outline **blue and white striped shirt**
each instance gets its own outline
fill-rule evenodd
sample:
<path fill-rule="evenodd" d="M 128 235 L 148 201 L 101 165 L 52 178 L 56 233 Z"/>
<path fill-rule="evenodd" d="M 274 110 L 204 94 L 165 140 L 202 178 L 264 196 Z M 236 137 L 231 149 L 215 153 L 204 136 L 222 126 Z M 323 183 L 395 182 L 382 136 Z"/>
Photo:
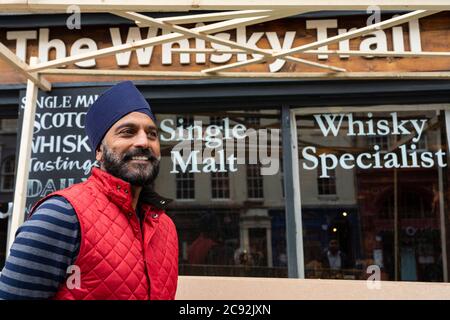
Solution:
<path fill-rule="evenodd" d="M 50 198 L 41 204 L 29 219 L 19 228 L 4 267 L 0 276 L 0 299 L 45 299 L 52 298 L 56 293 L 60 285 L 66 280 L 68 267 L 73 264 L 79 251 L 80 241 L 80 228 L 77 216 L 72 206 L 62 197 L 56 196 Z"/>

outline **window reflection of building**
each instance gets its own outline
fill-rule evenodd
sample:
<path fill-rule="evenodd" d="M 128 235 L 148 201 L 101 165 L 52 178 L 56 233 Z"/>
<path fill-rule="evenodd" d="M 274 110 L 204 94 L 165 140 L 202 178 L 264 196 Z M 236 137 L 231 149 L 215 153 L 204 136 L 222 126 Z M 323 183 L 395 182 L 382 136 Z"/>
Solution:
<path fill-rule="evenodd" d="M 230 197 L 230 188 L 229 173 L 227 172 L 212 172 L 211 175 L 211 181 L 212 189 L 211 187 L 212 195 L 212 199 L 229 199 Z"/>
<path fill-rule="evenodd" d="M 302 170 L 304 159 L 300 158 L 299 161 L 302 210 L 303 240 L 305 268 L 305 277 L 310 278 L 343 278 L 358 279 L 361 272 L 352 268 L 332 272 L 323 265 L 323 257 L 326 252 L 330 239 L 334 238 L 339 240 L 340 249 L 344 252 L 353 265 L 360 250 L 359 244 L 360 232 L 358 228 L 358 221 L 356 191 L 353 183 L 354 179 L 354 170 L 345 170 L 338 165 L 335 169 L 327 170 L 328 177 L 321 177 L 322 169 L 320 165 L 314 170 Z M 319 154 L 325 152 L 337 155 L 354 148 L 356 143 L 355 139 L 340 135 L 324 137 L 313 118 L 308 116 L 298 118 L 297 125 L 298 125 L 300 157 L 302 148 L 308 146 L 316 146 Z"/>
<path fill-rule="evenodd" d="M 264 197 L 263 186 L 263 178 L 261 174 L 260 173 L 261 168 L 260 165 L 256 164 L 248 164 L 247 167 L 247 186 L 248 198 L 257 199 L 263 198 Z"/>
<path fill-rule="evenodd" d="M 11 156 L 5 159 L 4 159 L 1 165 L 0 189 L 3 192 L 11 192 L 14 190 L 15 168 L 15 156 Z"/>
<path fill-rule="evenodd" d="M 440 224 L 438 212 L 433 209 L 433 185 L 437 183 L 438 177 L 436 168 L 417 168 L 419 169 L 398 171 L 397 192 L 393 183 L 394 171 L 385 169 L 378 173 L 359 172 L 358 177 L 358 185 L 361 213 L 361 223 L 365 237 L 364 249 L 368 256 L 375 250 L 381 250 L 383 258 L 383 266 L 382 270 L 387 280 L 432 281 L 442 281 L 442 264 L 439 260 L 441 255 L 440 234 Z M 395 255 L 397 255 L 399 268 L 396 276 L 395 265 Z M 395 230 L 394 215 L 398 216 L 398 226 Z M 398 237 L 398 247 L 395 251 L 395 237 L 396 233 Z M 379 181 L 378 186 L 373 186 L 373 181 Z M 397 199 L 395 202 L 395 194 L 397 194 Z"/>
<path fill-rule="evenodd" d="M 15 170 L 15 166 L 17 139 L 17 119 L 0 119 L 0 211 L 2 214 L 6 214 L 11 206 L 14 196 Z M 6 239 L 8 224 L 8 219 L 0 219 L 0 239 Z M 0 268 L 2 268 L 4 264 L 6 249 L 6 241 L 0 241 Z"/>
<path fill-rule="evenodd" d="M 257 266 L 267 266 L 272 267 L 273 263 L 272 250 L 271 220 L 266 209 L 256 207 L 247 209 L 245 213 L 241 214 L 241 229 L 240 227 L 241 234 L 240 238 L 242 241 L 241 247 L 248 248 L 252 259 L 250 263 Z"/>
<path fill-rule="evenodd" d="M 367 278 L 366 267 L 377 262 L 381 268 L 382 280 L 442 281 L 442 257 L 439 212 L 439 168 L 435 166 L 431 168 L 367 168 L 363 169 L 356 166 L 350 170 L 344 170 L 338 165 L 335 170 L 327 170 L 332 179 L 320 179 L 321 167 L 314 171 L 302 170 L 302 159 L 300 159 L 300 175 L 302 206 L 305 266 L 307 277 L 336 278 Z M 326 137 L 316 128 L 311 118 L 299 116 L 299 146 L 315 145 L 329 153 L 340 155 L 346 153 L 356 155 L 362 152 L 373 151 L 375 144 L 379 146 L 380 153 L 393 152 L 402 144 L 415 144 L 418 152 L 435 151 L 444 147 L 439 143 L 440 125 L 433 111 L 425 115 L 412 112 L 399 113 L 399 119 L 412 119 L 428 117 L 428 122 L 436 124 L 423 131 L 420 141 L 411 141 L 414 135 L 408 137 L 396 135 L 347 137 L 343 128 L 336 137 Z M 341 250 L 349 256 L 353 262 L 352 269 L 337 273 L 324 269 L 317 257 L 326 247 L 326 241 L 334 237 L 340 240 Z M 336 191 L 336 198 L 319 196 Z M 365 113 L 353 113 L 361 119 L 365 119 Z M 393 217 L 398 217 L 398 225 L 396 230 Z M 386 114 L 379 113 L 378 116 L 386 118 Z M 317 196 L 313 191 L 316 183 Z M 395 237 L 399 244 L 395 247 Z"/>
<path fill-rule="evenodd" d="M 318 194 L 321 195 L 336 195 L 336 170 L 329 170 L 328 173 L 329 177 L 325 178 L 321 178 L 320 175 L 321 170 L 322 170 L 320 166 L 318 166 L 318 184 L 317 182 L 318 188 Z"/>
<path fill-rule="evenodd" d="M 195 187 L 195 201 L 175 201 L 167 212 L 173 217 L 179 233 L 180 253 L 180 274 L 193 275 L 287 277 L 287 262 L 284 201 L 282 193 L 281 171 L 274 175 L 261 176 L 260 164 L 249 164 L 247 159 L 244 164 L 237 164 L 237 171 L 232 173 L 226 165 L 227 172 L 189 172 L 190 165 L 184 174 L 170 173 L 172 166 L 170 151 L 173 142 L 162 141 L 161 146 L 163 159 L 161 163 L 160 175 L 156 183 L 157 191 L 166 196 L 180 200 L 186 193 L 185 189 L 190 189 L 190 184 Z M 207 126 L 218 125 L 223 129 L 225 125 L 224 118 L 228 118 L 230 127 L 236 124 L 241 124 L 254 130 L 267 125 L 279 129 L 279 111 L 265 111 L 255 110 L 246 111 L 224 112 L 222 116 L 193 115 L 188 122 L 185 115 L 158 115 L 159 121 L 166 118 L 183 119 L 181 125 L 179 120 L 174 121 L 178 127 L 187 123 L 202 122 L 204 134 Z M 216 217 L 219 231 L 210 236 L 214 244 L 204 263 L 194 263 L 189 258 L 189 250 L 200 250 L 203 244 L 213 243 L 200 234 L 200 220 L 206 213 Z M 245 144 L 246 158 L 250 148 L 256 148 L 248 138 Z M 228 257 L 232 251 L 233 257 L 231 265 Z"/>
<path fill-rule="evenodd" d="M 178 165 L 178 173 L 176 173 L 176 199 L 195 199 L 195 183 L 194 174 L 191 172 L 182 172 L 181 168 Z"/>

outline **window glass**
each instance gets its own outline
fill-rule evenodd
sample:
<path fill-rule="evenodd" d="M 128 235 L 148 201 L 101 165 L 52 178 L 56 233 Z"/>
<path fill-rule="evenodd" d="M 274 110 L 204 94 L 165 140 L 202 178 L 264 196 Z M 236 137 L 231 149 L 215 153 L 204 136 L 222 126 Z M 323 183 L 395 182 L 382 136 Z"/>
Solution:
<path fill-rule="evenodd" d="M 278 110 L 252 110 L 250 111 L 226 111 L 218 113 L 178 114 L 158 114 L 157 119 L 159 124 L 162 155 L 160 173 L 156 183 L 156 189 L 160 194 L 175 199 L 168 210 L 169 215 L 173 218 L 178 230 L 180 254 L 180 275 L 283 277 L 287 277 L 287 262 L 284 200 L 283 196 L 281 162 L 281 139 L 280 114 Z"/>
<path fill-rule="evenodd" d="M 447 142 L 445 130 L 445 117 L 437 111 L 410 112 L 402 111 L 364 112 L 297 116 L 301 205 L 303 224 L 305 271 L 307 278 L 366 279 L 375 273 L 383 280 L 426 281 L 443 281 L 443 240 L 445 225 L 440 224 L 447 219 L 443 196 L 447 187 Z M 323 197 L 332 193 L 333 197 Z"/>

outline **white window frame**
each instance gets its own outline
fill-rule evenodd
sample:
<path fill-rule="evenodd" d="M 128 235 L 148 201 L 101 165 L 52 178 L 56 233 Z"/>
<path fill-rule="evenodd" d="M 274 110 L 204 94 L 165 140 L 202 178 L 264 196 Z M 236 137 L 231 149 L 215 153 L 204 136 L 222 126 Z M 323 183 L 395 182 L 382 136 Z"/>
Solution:
<path fill-rule="evenodd" d="M 184 172 L 179 172 L 175 174 L 175 197 L 177 201 L 194 201 L 196 198 L 195 178 L 195 174 L 193 173 L 188 172 L 182 173 Z M 178 195 L 179 188 L 178 187 L 178 183 L 181 182 L 188 180 L 191 180 L 191 177 L 187 178 L 187 177 L 183 175 L 188 174 L 192 175 L 193 185 L 192 190 L 193 192 L 193 197 L 191 198 L 179 198 Z M 183 187 L 180 192 L 183 193 Z M 191 189 L 188 189 L 190 193 Z"/>
<path fill-rule="evenodd" d="M 229 201 L 231 198 L 231 177 L 229 172 L 228 171 L 226 172 L 212 172 L 210 173 L 211 193 L 211 200 L 216 201 Z M 213 174 L 216 174 L 214 173 L 219 173 L 219 174 L 223 173 L 227 173 L 228 175 L 228 197 L 218 198 L 213 197 Z"/>
<path fill-rule="evenodd" d="M 247 191 L 248 195 L 247 196 L 248 200 L 252 201 L 253 200 L 260 200 L 264 199 L 264 178 L 265 177 L 261 175 L 262 174 L 249 176 L 249 166 L 255 166 L 256 168 L 257 169 L 253 168 L 251 170 L 259 171 L 260 173 L 261 167 L 261 166 L 257 164 L 247 164 L 246 167 L 246 173 Z M 258 181 L 259 180 L 261 181 L 261 185 L 260 187 L 262 195 L 261 197 L 250 197 L 250 189 L 254 189 L 252 190 L 255 191 L 259 192 L 259 188 L 255 188 L 254 185 L 254 181 Z"/>
<path fill-rule="evenodd" d="M 10 189 L 5 189 L 4 186 L 4 180 L 6 175 L 12 175 L 14 179 L 16 171 L 16 167 L 15 162 L 16 160 L 14 155 L 6 157 L 3 161 L 2 160 L 0 171 L 0 191 L 5 192 L 13 192 L 14 190 L 14 181 L 13 183 L 13 187 Z M 6 162 L 12 160 L 13 162 L 13 167 L 14 169 L 12 173 L 10 172 L 4 172 Z"/>
<path fill-rule="evenodd" d="M 316 179 L 317 181 L 317 194 L 319 199 L 332 199 L 336 200 L 337 198 L 337 171 L 338 170 L 334 169 L 333 170 L 329 170 L 329 171 L 330 177 L 328 178 L 320 178 L 318 172 L 318 175 Z M 333 181 L 333 183 L 334 193 L 320 193 L 320 188 L 321 184 L 325 185 L 326 183 L 326 188 L 330 188 L 331 183 L 329 182 Z M 317 170 L 321 170 L 320 166 L 318 166 Z M 330 174 L 332 171 L 333 175 Z"/>

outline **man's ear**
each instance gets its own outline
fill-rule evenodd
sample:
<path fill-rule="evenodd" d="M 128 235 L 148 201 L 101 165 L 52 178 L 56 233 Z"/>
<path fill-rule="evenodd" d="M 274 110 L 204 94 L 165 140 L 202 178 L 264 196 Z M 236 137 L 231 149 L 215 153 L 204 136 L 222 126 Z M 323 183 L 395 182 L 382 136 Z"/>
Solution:
<path fill-rule="evenodd" d="M 101 161 L 103 157 L 103 154 L 101 146 L 99 146 L 96 150 L 96 159 L 98 162 L 102 162 Z"/>

